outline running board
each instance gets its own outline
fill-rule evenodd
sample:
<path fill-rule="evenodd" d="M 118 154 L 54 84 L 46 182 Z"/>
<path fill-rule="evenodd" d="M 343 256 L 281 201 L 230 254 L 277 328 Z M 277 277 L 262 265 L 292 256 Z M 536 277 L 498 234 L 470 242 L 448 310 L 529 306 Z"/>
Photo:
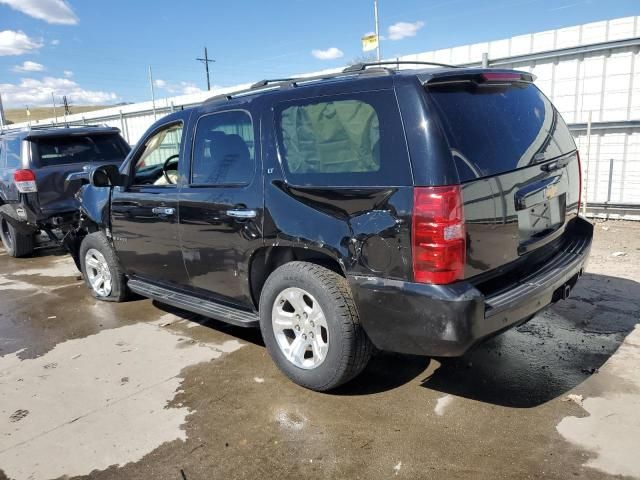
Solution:
<path fill-rule="evenodd" d="M 257 327 L 259 324 L 259 316 L 255 313 L 246 311 L 231 307 L 190 295 L 173 291 L 141 280 L 132 279 L 128 281 L 128 287 L 134 292 L 140 295 L 154 299 L 160 302 L 180 308 L 208 317 L 235 325 L 245 327 Z"/>

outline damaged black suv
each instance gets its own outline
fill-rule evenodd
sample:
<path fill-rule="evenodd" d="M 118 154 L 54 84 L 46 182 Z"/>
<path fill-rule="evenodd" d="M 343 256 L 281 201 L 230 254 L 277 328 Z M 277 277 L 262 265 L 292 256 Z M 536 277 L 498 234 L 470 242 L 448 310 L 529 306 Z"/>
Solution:
<path fill-rule="evenodd" d="M 120 168 L 96 168 L 90 183 L 81 193 L 81 225 L 65 239 L 93 294 L 103 300 L 124 301 L 129 291 L 236 325 L 260 328 L 267 348 L 278 367 L 296 383 L 315 390 L 330 390 L 361 373 L 375 349 L 433 356 L 460 356 L 485 338 L 526 321 L 551 303 L 567 296 L 583 271 L 593 236 L 592 224 L 580 217 L 581 169 L 575 143 L 560 114 L 534 84 L 530 73 L 506 70 L 445 67 L 396 71 L 380 64 L 353 66 L 339 74 L 258 83 L 245 92 L 214 97 L 197 107 L 173 113 L 153 124 Z"/>
<path fill-rule="evenodd" d="M 0 237 L 6 251 L 13 257 L 22 257 L 31 254 L 34 248 L 36 235 L 40 230 L 46 232 L 52 242 L 59 242 L 59 236 L 75 226 L 78 218 L 78 204 L 74 196 L 82 183 L 81 176 L 88 167 L 107 164 L 119 165 L 129 152 L 130 147 L 115 128 L 100 126 L 71 127 L 63 126 L 45 126 L 12 129 L 0 131 Z M 67 178 L 74 174 L 79 178 L 68 183 Z"/>

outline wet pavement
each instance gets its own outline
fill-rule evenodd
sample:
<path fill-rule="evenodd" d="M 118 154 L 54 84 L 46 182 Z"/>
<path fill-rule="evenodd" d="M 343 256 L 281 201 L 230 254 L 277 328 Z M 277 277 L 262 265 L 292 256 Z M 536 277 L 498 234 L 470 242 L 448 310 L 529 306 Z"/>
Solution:
<path fill-rule="evenodd" d="M 463 358 L 443 360 L 385 353 L 377 355 L 361 377 L 331 394 L 310 393 L 286 380 L 272 364 L 257 332 L 233 327 L 142 299 L 120 304 L 97 302 L 84 287 L 70 259 L 58 250 L 42 250 L 34 258 L 15 260 L 0 252 L 0 479 L 38 479 L 87 477 L 99 479 L 324 478 L 559 478 L 640 478 L 640 223 L 607 222 L 596 225 L 596 238 L 588 271 L 568 301 L 560 302 L 522 326 L 493 339 Z"/>

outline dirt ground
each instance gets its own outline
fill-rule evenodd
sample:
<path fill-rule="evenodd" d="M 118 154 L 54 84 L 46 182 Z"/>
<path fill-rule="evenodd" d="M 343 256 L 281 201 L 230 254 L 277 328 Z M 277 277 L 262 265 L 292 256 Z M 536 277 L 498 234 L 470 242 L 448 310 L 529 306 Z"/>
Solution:
<path fill-rule="evenodd" d="M 145 300 L 116 304 L 96 301 L 84 287 L 70 259 L 61 251 L 45 250 L 28 259 L 15 260 L 0 251 L 0 479 L 35 480 L 56 478 L 131 479 L 339 478 L 358 479 L 407 478 L 451 479 L 540 478 L 640 478 L 640 222 L 598 222 L 589 268 L 568 300 L 559 302 L 524 325 L 487 342 L 463 358 L 447 361 L 386 353 L 376 356 L 360 378 L 330 395 L 300 389 L 282 376 L 271 362 L 257 332 L 229 326 Z"/>

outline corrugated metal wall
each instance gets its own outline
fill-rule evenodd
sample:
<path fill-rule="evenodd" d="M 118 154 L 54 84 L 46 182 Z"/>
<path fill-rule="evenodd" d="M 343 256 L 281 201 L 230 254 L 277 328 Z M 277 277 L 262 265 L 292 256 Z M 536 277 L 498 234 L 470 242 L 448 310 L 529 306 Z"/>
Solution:
<path fill-rule="evenodd" d="M 585 184 L 588 202 L 640 203 L 640 58 L 640 17 L 628 17 L 518 36 L 511 38 L 455 47 L 400 57 L 399 60 L 418 61 L 432 61 L 464 65 L 479 65 L 484 52 L 488 54 L 489 65 L 528 70 L 537 76 L 536 84 L 548 95 L 570 125 L 582 154 Z M 209 91 L 191 95 L 157 100 L 154 114 L 151 102 L 123 106 L 86 114 L 69 116 L 69 121 L 75 123 L 106 123 L 121 129 L 126 139 L 133 145 L 155 120 L 181 106 L 190 106 L 201 102 L 210 96 Z M 589 148 L 587 144 L 586 124 L 590 117 L 592 124 Z M 243 85 L 220 90 L 215 93 L 226 93 L 248 86 Z"/>

